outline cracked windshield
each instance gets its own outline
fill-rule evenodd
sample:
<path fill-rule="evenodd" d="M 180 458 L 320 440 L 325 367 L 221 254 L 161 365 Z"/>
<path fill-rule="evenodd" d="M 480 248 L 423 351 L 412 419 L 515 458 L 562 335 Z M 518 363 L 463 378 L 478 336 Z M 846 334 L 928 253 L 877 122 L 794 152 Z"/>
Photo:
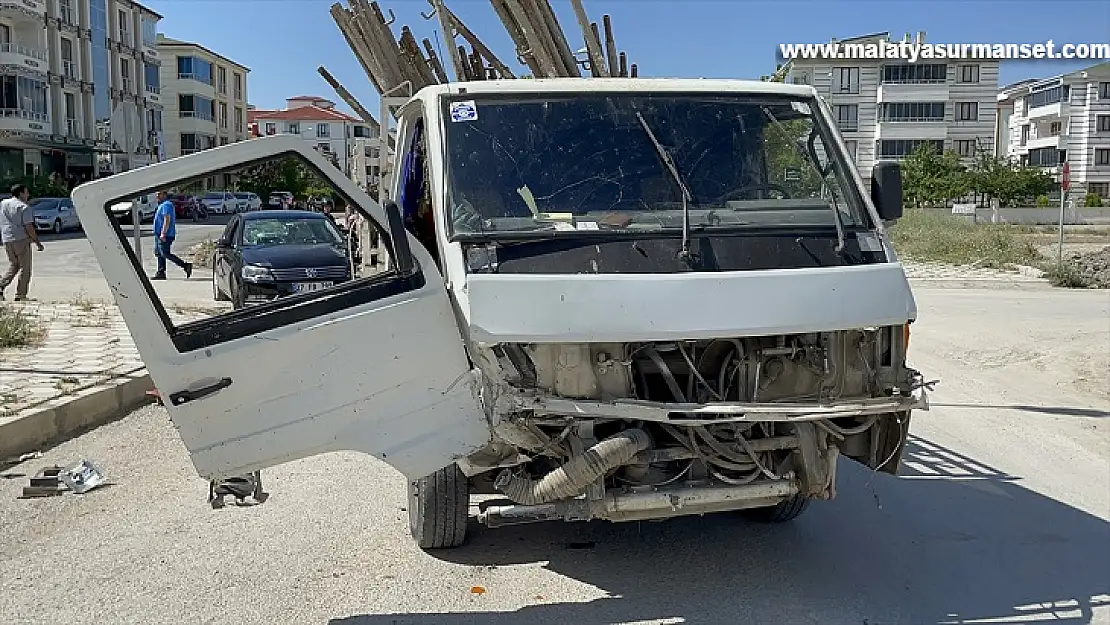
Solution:
<path fill-rule="evenodd" d="M 802 100 L 683 96 L 580 96 L 571 98 L 462 100 L 451 101 L 447 127 L 451 218 L 455 234 L 491 234 L 575 230 L 681 230 L 687 209 L 690 229 L 756 227 L 838 227 L 864 224 L 858 199 L 845 193 L 845 175 L 827 160 L 825 138 L 808 102 Z"/>

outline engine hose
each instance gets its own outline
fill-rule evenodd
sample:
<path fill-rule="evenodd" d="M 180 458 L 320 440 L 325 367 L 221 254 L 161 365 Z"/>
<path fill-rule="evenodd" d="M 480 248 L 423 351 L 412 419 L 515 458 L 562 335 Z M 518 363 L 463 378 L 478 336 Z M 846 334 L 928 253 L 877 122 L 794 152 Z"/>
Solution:
<path fill-rule="evenodd" d="M 622 431 L 599 442 L 563 465 L 537 480 L 513 474 L 510 470 L 503 471 L 495 481 L 495 487 L 515 502 L 522 505 L 535 505 L 553 502 L 578 495 L 591 484 L 611 470 L 628 463 L 636 454 L 649 448 L 652 443 L 647 433 L 641 429 L 634 428 Z"/>

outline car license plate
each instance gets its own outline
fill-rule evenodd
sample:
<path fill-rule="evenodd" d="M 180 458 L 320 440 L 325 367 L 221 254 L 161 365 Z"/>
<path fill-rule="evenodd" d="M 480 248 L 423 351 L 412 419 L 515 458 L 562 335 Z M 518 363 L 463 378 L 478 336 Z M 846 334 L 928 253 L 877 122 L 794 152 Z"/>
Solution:
<path fill-rule="evenodd" d="M 293 287 L 293 293 L 301 293 L 312 292 L 332 287 L 334 283 L 330 281 L 325 282 L 294 283 Z"/>

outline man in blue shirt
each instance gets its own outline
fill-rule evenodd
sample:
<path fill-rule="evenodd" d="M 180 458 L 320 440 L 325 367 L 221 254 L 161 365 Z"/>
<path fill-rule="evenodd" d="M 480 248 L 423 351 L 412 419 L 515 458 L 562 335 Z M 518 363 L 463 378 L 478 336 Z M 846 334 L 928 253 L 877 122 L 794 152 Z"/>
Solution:
<path fill-rule="evenodd" d="M 171 248 L 176 235 L 176 215 L 173 203 L 168 199 L 166 191 L 158 191 L 157 196 L 158 205 L 154 217 L 153 228 L 155 239 L 155 254 L 157 258 L 157 271 L 151 280 L 166 280 L 166 260 L 169 260 L 184 270 L 187 279 L 191 277 L 193 264 L 184 261 L 172 253 Z"/>

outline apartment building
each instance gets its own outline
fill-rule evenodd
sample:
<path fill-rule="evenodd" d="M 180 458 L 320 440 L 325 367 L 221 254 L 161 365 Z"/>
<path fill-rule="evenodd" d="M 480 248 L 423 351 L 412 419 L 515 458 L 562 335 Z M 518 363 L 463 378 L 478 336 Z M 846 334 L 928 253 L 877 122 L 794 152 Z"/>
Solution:
<path fill-rule="evenodd" d="M 993 151 L 999 64 L 995 60 L 947 61 L 920 59 L 915 63 L 894 59 L 800 59 L 792 61 L 787 78 L 788 82 L 813 85 L 834 111 L 838 125 L 862 177 L 868 182 L 874 163 L 879 160 L 900 160 L 911 154 L 923 143 L 931 143 L 939 151 L 953 150 L 968 160 L 980 150 Z M 890 33 L 882 32 L 838 41 L 842 43 L 879 44 L 891 42 Z M 925 32 L 918 32 L 915 41 L 925 43 Z"/>
<path fill-rule="evenodd" d="M 357 139 L 373 139 L 369 126 L 361 120 L 337 110 L 334 102 L 318 96 L 298 96 L 286 99 L 286 108 L 279 110 L 264 110 L 252 108 L 249 112 L 249 122 L 258 136 L 281 134 L 293 134 L 312 144 L 315 149 L 327 157 L 346 175 L 353 178 L 353 156 L 356 152 L 353 148 Z"/>
<path fill-rule="evenodd" d="M 160 14 L 129 0 L 0 0 L 0 180 L 26 175 L 58 175 L 71 181 L 82 181 L 148 164 L 158 157 L 158 134 L 161 104 L 158 97 L 157 70 L 159 62 L 155 40 Z"/>
<path fill-rule="evenodd" d="M 1078 198 L 1093 193 L 1104 199 L 1110 198 L 1110 61 L 1050 78 L 1023 81 L 1003 88 L 998 93 L 1000 152 L 1024 164 L 1045 168 L 1052 173 L 1059 173 L 1063 163 L 1068 162 L 1072 182 L 1071 193 Z"/>
<path fill-rule="evenodd" d="M 158 34 L 158 51 L 164 60 L 160 73 L 165 101 L 165 116 L 166 154 L 171 158 L 247 139 L 247 87 L 249 68 L 196 43 L 182 41 Z"/>
<path fill-rule="evenodd" d="M 365 190 L 376 188 L 380 179 L 380 142 L 378 137 L 365 138 L 360 137 L 353 139 L 349 149 L 349 169 L 348 176 L 361 188 Z"/>

